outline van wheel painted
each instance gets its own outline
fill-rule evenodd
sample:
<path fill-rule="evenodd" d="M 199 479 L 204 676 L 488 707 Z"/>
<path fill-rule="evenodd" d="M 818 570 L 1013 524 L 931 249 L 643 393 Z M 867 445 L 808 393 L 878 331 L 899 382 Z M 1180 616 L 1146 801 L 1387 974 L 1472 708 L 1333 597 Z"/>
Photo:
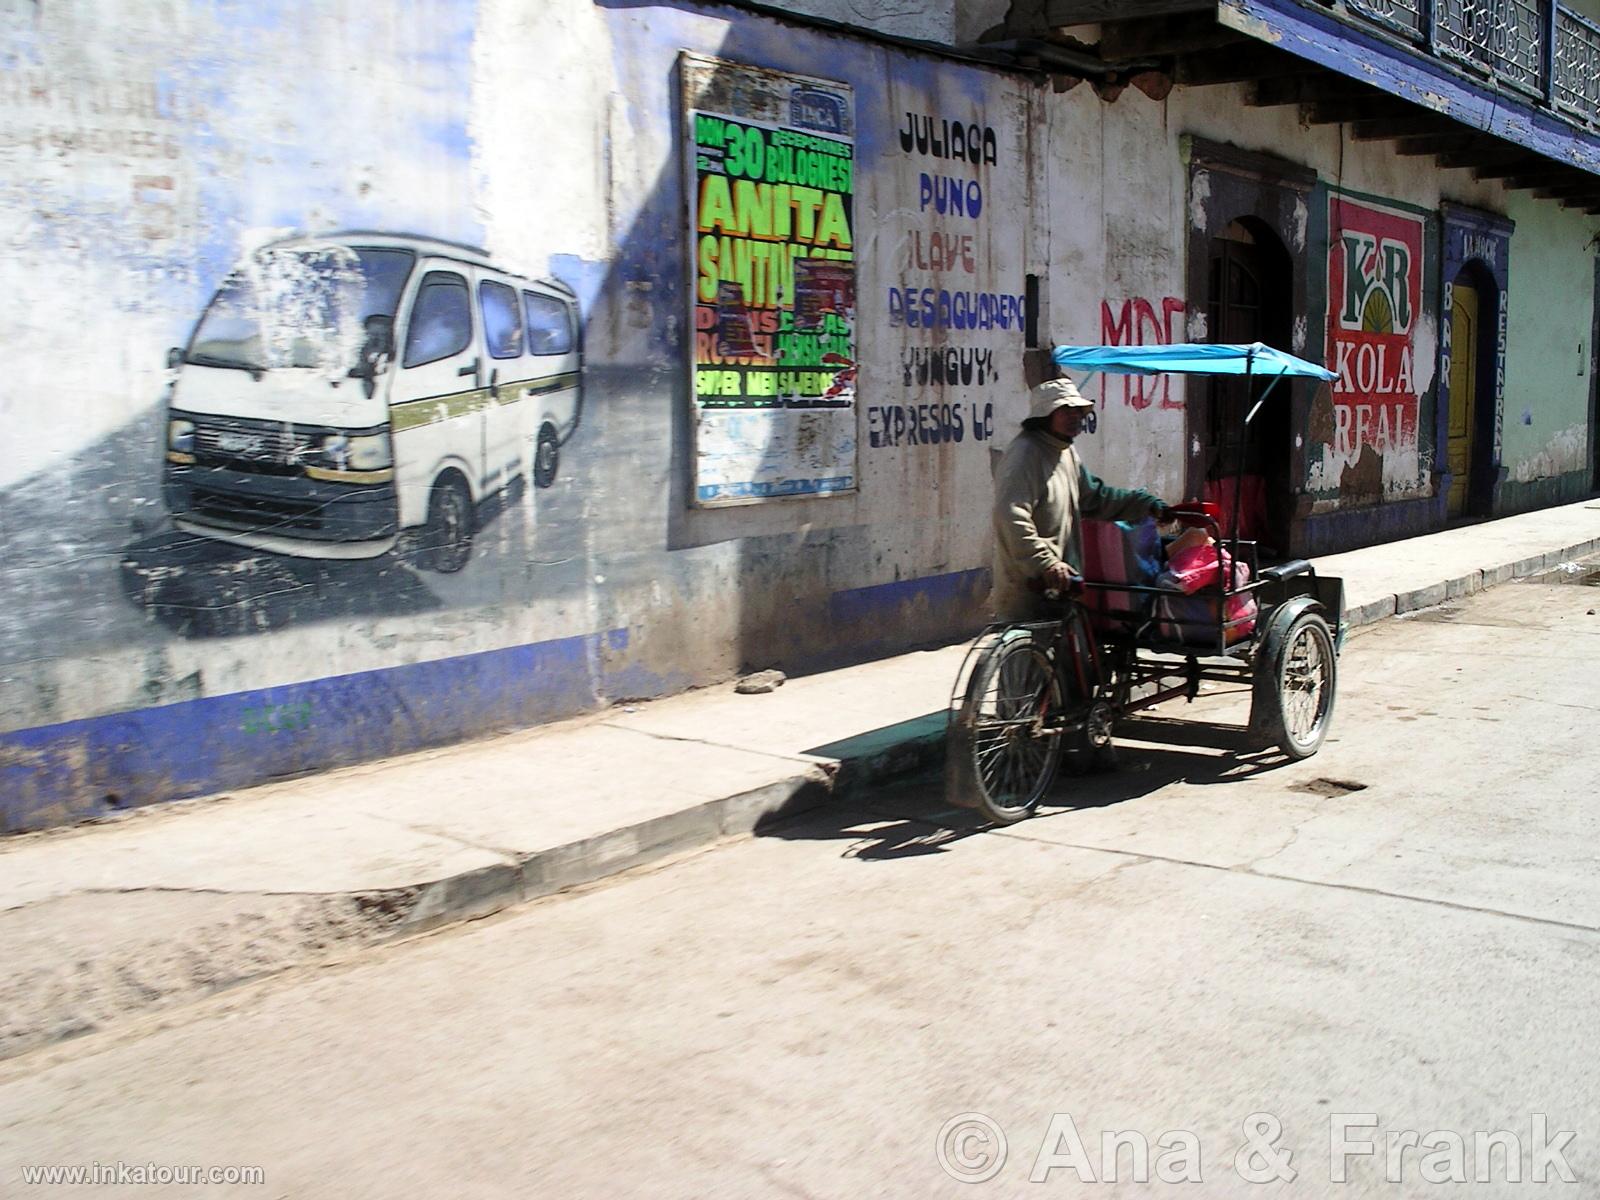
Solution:
<path fill-rule="evenodd" d="M 548 488 L 554 483 L 559 463 L 559 440 L 554 426 L 546 422 L 540 429 L 533 457 L 533 476 L 536 486 L 540 488 Z"/>
<path fill-rule="evenodd" d="M 474 524 L 471 497 L 465 484 L 457 475 L 446 475 L 435 483 L 430 500 L 427 522 L 422 531 L 422 564 L 445 575 L 462 569 L 470 559 Z"/>

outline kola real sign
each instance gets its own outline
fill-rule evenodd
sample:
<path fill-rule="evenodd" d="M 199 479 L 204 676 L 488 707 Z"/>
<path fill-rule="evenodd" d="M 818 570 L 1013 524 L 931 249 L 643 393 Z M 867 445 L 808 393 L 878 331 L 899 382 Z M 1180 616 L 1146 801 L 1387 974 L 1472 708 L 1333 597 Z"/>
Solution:
<path fill-rule="evenodd" d="M 1418 414 L 1415 331 L 1421 305 L 1424 225 L 1422 218 L 1336 195 L 1329 198 L 1328 326 L 1327 363 L 1339 376 L 1333 384 L 1335 455 L 1356 458 L 1369 445 L 1381 454 L 1416 447 Z"/>

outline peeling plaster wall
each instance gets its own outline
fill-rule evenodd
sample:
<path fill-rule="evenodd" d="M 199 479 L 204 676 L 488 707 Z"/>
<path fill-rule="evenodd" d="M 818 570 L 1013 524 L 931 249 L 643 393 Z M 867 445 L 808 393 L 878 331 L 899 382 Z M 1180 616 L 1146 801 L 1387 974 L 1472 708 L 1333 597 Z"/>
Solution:
<path fill-rule="evenodd" d="M 1047 116 L 1048 152 L 1044 157 L 1047 245 L 1043 266 L 1048 316 L 1040 332 L 1042 345 L 1181 341 L 1187 338 L 1183 254 L 1185 189 L 1178 158 L 1177 130 L 1171 128 L 1165 107 L 1131 94 L 1113 105 L 1104 104 L 1086 84 L 1061 95 L 1045 93 L 1041 104 Z M 1080 446 L 1086 465 L 1108 482 L 1121 486 L 1144 486 L 1171 497 L 1182 493 L 1183 471 L 1183 381 L 1076 376 L 1086 395 L 1097 404 L 1095 429 Z"/>
<path fill-rule="evenodd" d="M 1534 201 L 1521 191 L 1516 193 L 1507 213 L 1518 223 L 1512 243 L 1513 268 L 1510 275 L 1502 460 L 1509 483 L 1526 485 L 1563 476 L 1575 476 L 1575 496 L 1585 492 L 1590 458 L 1588 423 L 1595 275 L 1596 220 L 1547 202 Z"/>
<path fill-rule="evenodd" d="M 1022 331 L 1013 322 L 979 329 L 940 319 L 942 293 L 984 294 L 1019 303 L 1029 273 L 1043 279 L 1040 343 L 1203 339 L 1206 329 L 1186 285 L 1188 231 L 1213 198 L 1189 187 L 1182 140 L 1190 134 L 1303 163 L 1321 180 L 1288 239 L 1317 278 L 1325 271 L 1328 186 L 1431 210 L 1444 198 L 1506 212 L 1502 191 L 1463 172 L 1418 172 L 1383 145 L 1347 143 L 1336 128 L 1302 126 L 1294 110 L 1247 107 L 1242 88 L 1180 89 L 1160 103 L 1130 89 L 1111 105 L 1086 84 L 1060 94 L 1031 80 L 733 10 L 564 0 L 423 0 L 399 14 L 343 2 L 316 7 L 195 0 L 4 5 L 9 19 L 0 43 L 0 216 L 7 246 L 0 299 L 11 332 L 3 407 L 13 449 L 0 466 L 0 832 L 443 742 L 725 678 L 748 666 L 809 668 L 968 633 L 982 620 L 988 583 L 990 466 L 1026 411 Z M 192 394 L 191 376 L 163 365 L 241 257 L 285 235 L 343 229 L 419 234 L 485 246 L 495 268 L 569 287 L 582 320 L 581 409 L 546 487 L 518 478 L 481 499 L 470 557 L 448 573 L 413 547 L 353 561 L 239 546 L 177 529 L 163 493 L 168 397 Z M 844 494 L 707 510 L 691 505 L 689 248 L 676 62 L 681 49 L 851 85 L 856 100 L 857 488 Z M 1532 204 L 1516 218 L 1506 444 L 1512 482 L 1534 486 L 1581 463 L 1586 381 L 1556 377 L 1589 319 L 1591 222 Z M 1086 380 L 1098 412 L 1083 457 L 1105 480 L 1182 494 L 1186 462 L 1182 380 Z M 1427 292 L 1417 318 L 1417 386 L 1426 391 L 1434 369 L 1437 295 Z M 1414 494 L 1429 464 L 1397 454 L 1379 472 L 1385 496 Z M 1336 509 L 1350 464 L 1321 457 L 1318 504 Z M 1293 326 L 1296 349 L 1323 357 L 1320 299 Z M 992 158 L 952 157 L 951 122 L 978 131 Z M 948 184 L 982 197 L 982 213 L 938 206 Z M 233 372 L 245 406 L 278 385 Z M 335 376 L 318 384 L 357 407 L 361 383 Z M 949 21 L 937 4 L 895 10 L 907 22 Z M 1552 305 L 1550 280 L 1583 303 Z"/>
<path fill-rule="evenodd" d="M 1323 184 L 1435 211 L 1447 201 L 1506 216 L 1517 224 L 1511 243 L 1502 464 L 1512 491 L 1496 511 L 1510 511 L 1578 497 L 1587 491 L 1588 343 L 1593 310 L 1595 238 L 1600 220 L 1472 176 L 1469 170 L 1439 170 L 1424 159 L 1396 155 L 1387 142 L 1354 143 L 1339 126 L 1302 124 L 1296 107 L 1249 108 L 1242 88 L 1179 89 L 1168 102 L 1186 104 L 1181 120 L 1186 129 L 1280 155 L 1314 168 Z M 1383 463 L 1383 489 L 1390 498 L 1431 496 L 1429 480 L 1443 452 L 1430 444 L 1426 427 L 1430 414 L 1424 409 L 1421 455 L 1415 460 Z M 1418 391 L 1433 387 L 1438 363 L 1438 295 L 1427 294 L 1416 338 Z M 1308 484 L 1328 497 L 1317 504 L 1317 512 L 1338 509 L 1337 488 L 1349 464 L 1330 454 L 1314 465 Z M 1539 484 L 1565 476 L 1560 490 Z"/>
<path fill-rule="evenodd" d="M 1316 172 L 1305 225 L 1289 249 L 1310 275 L 1312 304 L 1294 325 L 1295 349 L 1316 360 L 1326 359 L 1327 209 L 1329 193 L 1434 215 L 1445 200 L 1507 215 L 1517 222 L 1512 251 L 1504 463 L 1513 482 L 1583 469 L 1588 386 L 1577 349 L 1589 336 L 1594 248 L 1585 245 L 1600 223 L 1459 170 L 1416 169 L 1422 160 L 1396 155 L 1389 143 L 1352 141 L 1340 126 L 1305 124 L 1295 106 L 1253 107 L 1245 86 L 1176 89 L 1159 103 L 1130 88 L 1107 104 L 1086 84 L 1046 101 L 1050 117 L 1050 310 L 1057 339 L 1093 341 L 1171 340 L 1159 301 L 1166 295 L 1188 306 L 1171 330 L 1186 324 L 1188 337 L 1205 338 L 1203 297 L 1184 296 L 1181 229 L 1203 221 L 1212 201 L 1204 174 L 1189 195 L 1177 164 L 1186 133 L 1280 158 Z M 1333 513 L 1362 502 L 1433 500 L 1435 394 L 1439 347 L 1438 284 L 1431 273 L 1425 280 L 1414 330 L 1413 384 L 1421 400 L 1411 438 L 1380 457 L 1337 446 L 1331 415 L 1322 447 L 1310 445 L 1304 484 L 1313 497 L 1312 513 Z M 1120 382 L 1113 382 L 1094 445 L 1107 478 L 1138 477 L 1172 491 L 1182 486 L 1182 415 L 1161 403 L 1182 397 L 1181 383 L 1172 380 L 1152 406 L 1138 410 Z M 1122 324 L 1124 302 L 1141 296 L 1156 319 Z M 1422 253 L 1430 263 L 1437 258 L 1438 223 L 1429 214 Z M 1109 306 L 1104 323 L 1094 319 L 1097 300 Z M 1315 440 L 1320 426 L 1314 412 L 1307 433 Z M 1575 303 L 1552 304 L 1551 296 L 1574 296 Z"/>
<path fill-rule="evenodd" d="M 1327 187 L 1365 192 L 1424 209 L 1437 207 L 1442 195 L 1492 206 L 1500 202 L 1497 185 L 1472 181 L 1468 172 L 1418 173 L 1383 144 L 1349 142 L 1337 127 L 1302 125 L 1295 107 L 1250 107 L 1244 87 L 1180 88 L 1158 103 L 1131 88 L 1109 104 L 1085 84 L 1046 101 L 1050 141 L 1050 333 L 1058 342 L 1205 340 L 1204 297 L 1188 297 L 1185 282 L 1185 230 L 1203 223 L 1211 200 L 1203 175 L 1190 195 L 1181 162 L 1181 137 L 1192 134 L 1315 169 L 1320 182 L 1286 246 L 1319 289 L 1325 286 Z M 1096 466 L 1109 480 L 1137 479 L 1175 496 L 1184 489 L 1184 384 L 1173 378 L 1152 383 L 1093 380 L 1087 386 L 1101 406 L 1100 423 L 1090 447 Z M 1427 469 L 1414 438 L 1408 447 L 1384 457 L 1378 484 L 1388 500 L 1428 493 Z M 1425 293 L 1415 330 L 1415 384 L 1420 394 L 1431 392 L 1437 359 L 1437 298 Z M 1313 454 L 1308 487 L 1326 496 L 1324 507 L 1337 507 L 1340 482 L 1355 465 L 1356 448 L 1338 454 L 1330 443 L 1325 454 Z M 1319 361 L 1325 357 L 1323 313 L 1300 314 L 1294 328 L 1295 350 Z"/>
<path fill-rule="evenodd" d="M 7 7 L 0 92 L 0 189 L 7 250 L 0 299 L 12 332 L 3 405 L 14 448 L 1 468 L 0 832 L 466 737 L 727 677 L 748 665 L 806 669 L 966 633 L 982 621 L 987 590 L 989 460 L 1022 412 L 1021 328 L 907 321 L 904 297 L 986 292 L 1020 308 L 1023 276 L 1040 261 L 1031 245 L 1031 82 L 731 10 L 503 0 L 426 0 L 397 13 L 348 3 L 315 8 L 173 0 L 132 9 L 107 0 Z M 167 403 L 200 403 L 194 366 L 165 367 L 235 263 L 276 238 L 346 229 L 422 235 L 484 246 L 494 268 L 570 287 L 582 320 L 581 412 L 549 485 L 484 486 L 469 558 L 454 572 L 403 545 L 374 559 L 342 559 L 231 544 L 175 527 L 163 489 Z M 857 99 L 858 488 L 849 495 L 701 511 L 689 506 L 688 236 L 675 72 L 680 48 L 852 85 Z M 974 163 L 909 134 L 950 122 L 987 132 L 993 157 Z M 278 375 L 234 371 L 231 402 L 267 418 Z M 982 192 L 982 211 L 935 212 L 932 184 L 943 178 Z M 362 385 L 339 370 L 316 385 L 355 411 Z"/>
<path fill-rule="evenodd" d="M 1313 282 L 1312 307 L 1300 352 L 1317 361 L 1329 360 L 1326 319 L 1328 197 L 1330 192 L 1433 211 L 1444 195 L 1494 208 L 1499 202 L 1498 186 L 1472 180 L 1469 172 L 1417 171 L 1413 160 L 1395 155 L 1389 143 L 1353 142 L 1342 127 L 1304 123 L 1296 106 L 1252 108 L 1244 87 L 1190 90 L 1196 109 L 1185 118 L 1198 131 L 1285 158 L 1316 170 L 1319 184 L 1311 196 L 1305 245 L 1291 248 Z M 1348 436 L 1341 438 L 1331 412 L 1324 427 L 1314 407 L 1310 427 L 1301 433 L 1308 438 L 1304 486 L 1313 498 L 1312 513 L 1330 512 L 1356 504 L 1409 499 L 1431 495 L 1431 403 L 1437 367 L 1438 337 L 1437 297 L 1425 279 L 1412 335 L 1414 392 L 1420 397 L 1416 423 L 1407 437 L 1387 440 L 1381 455 Z M 1432 255 L 1433 246 L 1423 245 L 1424 255 Z"/>
<path fill-rule="evenodd" d="M 783 8 L 798 15 L 817 17 L 881 34 L 948 45 L 956 42 L 957 0 L 790 0 Z"/>
<path fill-rule="evenodd" d="M 1509 478 L 1518 483 L 1529 483 L 1585 470 L 1588 447 L 1588 432 L 1586 424 L 1576 424 L 1556 432 L 1536 453 L 1519 458 L 1509 469 Z"/>

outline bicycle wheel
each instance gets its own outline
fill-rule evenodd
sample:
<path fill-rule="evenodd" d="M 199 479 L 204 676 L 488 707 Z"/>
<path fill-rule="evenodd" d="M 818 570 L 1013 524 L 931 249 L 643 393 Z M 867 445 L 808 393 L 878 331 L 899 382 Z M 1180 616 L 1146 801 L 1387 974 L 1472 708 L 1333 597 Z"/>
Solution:
<path fill-rule="evenodd" d="M 1336 651 L 1328 623 L 1316 612 L 1299 612 L 1283 623 L 1281 635 L 1273 639 L 1270 652 L 1256 665 L 1254 699 L 1253 724 L 1257 725 L 1270 743 L 1278 745 L 1289 758 L 1301 760 L 1314 755 L 1324 741 L 1333 710 L 1337 683 Z"/>
<path fill-rule="evenodd" d="M 1062 737 L 1063 701 L 1060 680 L 1041 640 L 1021 630 L 990 649 L 976 667 L 956 727 L 960 735 L 950 752 L 960 756 L 959 764 L 976 808 L 998 824 L 1012 824 L 1031 815 L 1054 779 L 1059 762 Z"/>

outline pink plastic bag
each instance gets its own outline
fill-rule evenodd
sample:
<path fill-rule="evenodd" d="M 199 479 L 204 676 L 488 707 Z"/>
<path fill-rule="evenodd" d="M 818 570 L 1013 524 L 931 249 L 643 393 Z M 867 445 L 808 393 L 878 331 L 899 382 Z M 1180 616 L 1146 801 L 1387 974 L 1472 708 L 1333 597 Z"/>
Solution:
<path fill-rule="evenodd" d="M 1187 594 L 1193 594 L 1207 587 L 1215 588 L 1220 576 L 1219 549 L 1209 542 L 1189 547 L 1168 556 L 1167 572 L 1174 584 Z M 1231 563 L 1231 558 L 1224 549 L 1220 554 L 1220 563 Z"/>

